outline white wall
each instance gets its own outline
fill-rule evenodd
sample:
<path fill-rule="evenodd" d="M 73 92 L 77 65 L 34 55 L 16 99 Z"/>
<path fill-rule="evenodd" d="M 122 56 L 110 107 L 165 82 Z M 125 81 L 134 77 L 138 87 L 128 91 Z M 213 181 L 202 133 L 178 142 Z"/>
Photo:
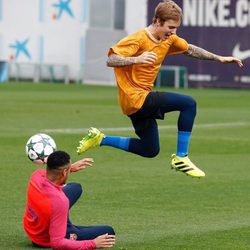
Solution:
<path fill-rule="evenodd" d="M 146 27 L 147 23 L 147 0 L 126 0 L 126 4 L 125 21 L 125 28 L 128 34 L 132 33 L 142 28 Z"/>
<path fill-rule="evenodd" d="M 77 80 L 82 74 L 82 70 L 86 57 L 86 33 L 88 28 L 89 14 L 89 5 L 91 0 L 71 0 L 68 5 L 73 14 L 73 18 L 67 11 L 63 11 L 59 19 L 60 11 L 55 5 L 59 4 L 59 0 L 0 0 L 0 10 L 2 14 L 0 17 L 0 60 L 4 60 L 21 63 L 67 64 L 69 67 L 71 80 Z M 145 26 L 146 24 L 146 0 L 126 0 L 125 21 L 125 29 L 127 33 L 131 33 Z M 17 49 L 9 47 L 16 44 L 18 42 L 23 44 L 26 40 L 24 47 L 30 55 L 26 54 L 22 51 L 16 56 Z"/>

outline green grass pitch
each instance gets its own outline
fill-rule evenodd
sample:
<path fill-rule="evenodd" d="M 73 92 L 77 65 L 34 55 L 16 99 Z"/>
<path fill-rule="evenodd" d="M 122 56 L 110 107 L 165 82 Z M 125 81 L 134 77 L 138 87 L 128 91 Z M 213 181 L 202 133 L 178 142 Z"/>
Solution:
<path fill-rule="evenodd" d="M 71 175 L 69 181 L 78 181 L 84 186 L 84 194 L 71 211 L 71 218 L 74 223 L 81 225 L 104 224 L 113 225 L 117 234 L 117 243 L 114 249 L 127 250 L 205 249 L 220 250 L 250 249 L 250 109 L 250 90 L 193 89 L 181 90 L 163 89 L 192 95 L 198 102 L 198 110 L 189 151 L 190 157 L 206 174 L 205 179 L 193 179 L 170 169 L 170 157 L 176 147 L 176 123 L 178 115 L 176 112 L 167 114 L 165 120 L 158 122 L 159 126 L 161 152 L 156 158 L 147 159 L 109 147 L 96 148 L 85 153 L 82 157 L 93 157 L 95 161 L 94 166 L 83 171 Z M 90 126 L 101 127 L 106 134 L 129 136 L 134 135 L 129 119 L 121 114 L 117 99 L 117 91 L 115 87 L 109 87 L 78 85 L 18 83 L 0 84 L 0 205 L 0 249 L 33 249 L 22 227 L 22 217 L 25 204 L 27 183 L 30 175 L 38 166 L 29 161 L 24 152 L 25 143 L 31 135 L 40 132 L 47 133 L 55 139 L 58 149 L 70 152 L 73 162 L 81 158 L 76 153 L 77 142 Z"/>

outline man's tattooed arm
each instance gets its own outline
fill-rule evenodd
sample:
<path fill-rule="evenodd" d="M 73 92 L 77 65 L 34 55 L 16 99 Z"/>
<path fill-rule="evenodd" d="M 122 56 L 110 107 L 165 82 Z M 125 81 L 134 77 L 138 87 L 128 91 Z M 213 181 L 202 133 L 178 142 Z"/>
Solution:
<path fill-rule="evenodd" d="M 130 65 L 135 64 L 136 64 L 136 57 L 123 57 L 113 53 L 114 54 L 111 54 L 108 58 L 106 63 L 108 67 L 121 67 Z"/>
<path fill-rule="evenodd" d="M 239 67 L 243 67 L 243 64 L 241 60 L 237 58 L 230 56 L 222 56 L 214 54 L 201 48 L 191 44 L 189 44 L 189 48 L 188 49 L 184 54 L 191 57 L 203 60 L 210 60 L 217 61 L 223 63 L 234 63 L 238 64 Z"/>
<path fill-rule="evenodd" d="M 127 66 L 135 64 L 153 64 L 157 58 L 157 57 L 156 53 L 152 52 L 147 52 L 147 51 L 136 57 L 126 57 L 120 56 L 114 53 L 109 56 L 106 63 L 108 67 L 120 67 Z"/>
<path fill-rule="evenodd" d="M 189 44 L 189 47 L 187 51 L 183 53 L 186 54 L 188 56 L 199 59 L 204 60 L 209 60 L 220 61 L 221 56 L 214 54 L 206 50 L 191 44 Z"/>

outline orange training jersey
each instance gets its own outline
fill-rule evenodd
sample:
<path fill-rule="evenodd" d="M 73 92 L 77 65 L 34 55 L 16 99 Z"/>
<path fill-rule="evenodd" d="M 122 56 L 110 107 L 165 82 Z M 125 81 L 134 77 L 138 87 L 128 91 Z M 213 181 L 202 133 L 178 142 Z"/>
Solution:
<path fill-rule="evenodd" d="M 188 48 L 188 43 L 183 39 L 175 35 L 170 36 L 166 41 L 156 41 L 146 29 L 143 29 L 124 38 L 109 50 L 109 55 L 113 53 L 126 57 L 136 57 L 147 51 L 151 51 L 157 53 L 157 60 L 152 64 L 135 64 L 127 66 L 119 67 L 114 68 L 118 88 L 119 100 L 122 110 L 125 115 L 131 115 L 140 109 L 144 102 L 146 97 L 153 87 L 153 85 L 159 69 L 166 55 L 179 54 L 185 52 Z"/>

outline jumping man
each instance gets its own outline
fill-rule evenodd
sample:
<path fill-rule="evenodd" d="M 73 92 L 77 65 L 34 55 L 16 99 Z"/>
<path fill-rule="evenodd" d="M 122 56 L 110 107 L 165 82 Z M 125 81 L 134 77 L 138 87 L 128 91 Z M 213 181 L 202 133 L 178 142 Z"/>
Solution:
<path fill-rule="evenodd" d="M 179 111 L 177 145 L 176 153 L 172 155 L 171 164 L 173 168 L 186 174 L 193 177 L 204 177 L 205 173 L 194 164 L 188 157 L 188 151 L 190 139 L 196 113 L 196 102 L 192 97 L 177 93 L 152 91 L 153 85 L 161 65 L 165 57 L 169 55 L 182 54 L 191 57 L 204 60 L 211 60 L 223 63 L 236 63 L 240 67 L 244 66 L 240 60 L 233 57 L 227 57 L 214 54 L 194 45 L 188 43 L 183 39 L 175 34 L 181 23 L 182 15 L 182 9 L 173 1 L 168 0 L 159 3 L 155 10 L 152 24 L 145 28 L 135 33 L 124 38 L 115 45 L 109 49 L 108 55 L 107 66 L 114 67 L 114 71 L 117 82 L 120 106 L 124 114 L 130 118 L 136 133 L 139 138 L 131 138 L 105 135 L 95 128 L 91 128 L 86 136 L 81 140 L 77 151 L 79 154 L 97 145 L 104 146 L 110 146 L 145 157 L 154 157 L 160 152 L 158 128 L 156 119 L 163 119 L 166 112 Z"/>

